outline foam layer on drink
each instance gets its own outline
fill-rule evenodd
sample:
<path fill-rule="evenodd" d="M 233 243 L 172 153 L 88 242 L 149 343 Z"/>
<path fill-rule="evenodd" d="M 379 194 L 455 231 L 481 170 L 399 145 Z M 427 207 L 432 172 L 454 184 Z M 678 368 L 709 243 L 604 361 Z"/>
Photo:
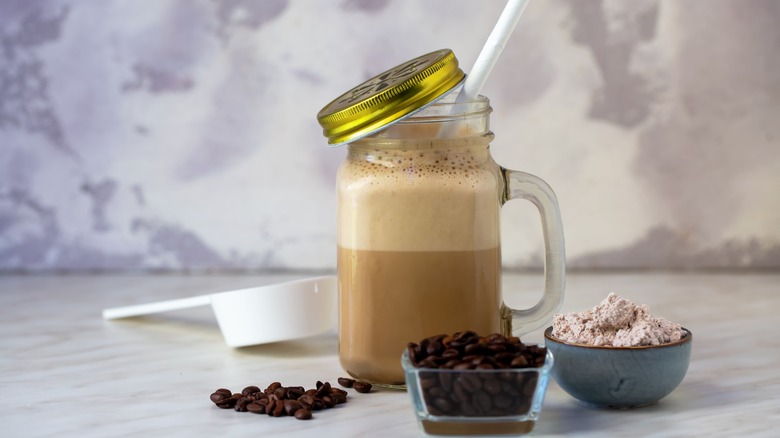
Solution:
<path fill-rule="evenodd" d="M 458 139 L 454 140 L 407 141 L 386 140 L 404 145 L 400 150 L 389 150 L 351 146 L 348 158 L 339 169 L 339 246 L 354 249 L 384 251 L 453 251 L 495 248 L 499 242 L 499 215 L 497 198 L 501 196 L 496 165 L 490 157 L 483 139 Z"/>

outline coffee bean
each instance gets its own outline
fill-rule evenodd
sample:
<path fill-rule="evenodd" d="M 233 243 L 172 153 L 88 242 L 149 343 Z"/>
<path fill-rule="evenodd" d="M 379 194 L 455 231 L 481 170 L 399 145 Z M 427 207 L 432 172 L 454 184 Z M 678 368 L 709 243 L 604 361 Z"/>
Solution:
<path fill-rule="evenodd" d="M 318 411 L 323 409 L 326 407 L 324 401 L 320 398 L 314 397 L 313 401 L 311 405 L 312 410 Z"/>
<path fill-rule="evenodd" d="M 372 389 L 372 385 L 369 383 L 364 382 L 356 381 L 353 386 L 353 387 L 357 392 L 362 393 L 369 393 Z"/>
<path fill-rule="evenodd" d="M 451 391 L 452 383 L 452 373 L 444 372 L 440 372 L 439 375 L 439 381 L 441 384 L 442 389 L 447 392 Z"/>
<path fill-rule="evenodd" d="M 471 355 L 467 361 L 470 363 L 473 368 L 475 368 L 480 365 L 484 363 L 486 363 L 487 359 L 485 356 L 481 355 Z M 464 360 L 466 360 L 465 357 Z"/>
<path fill-rule="evenodd" d="M 315 402 L 315 398 L 311 395 L 305 395 L 303 396 L 298 398 L 298 401 L 305 406 L 307 406 L 310 410 Z"/>
<path fill-rule="evenodd" d="M 441 416 L 445 413 L 441 411 L 437 408 L 436 408 L 434 404 L 430 403 L 427 406 L 428 413 L 434 416 Z"/>
<path fill-rule="evenodd" d="M 446 413 L 447 412 L 451 411 L 454 405 L 445 398 L 438 398 L 434 400 L 434 405 L 441 411 Z"/>
<path fill-rule="evenodd" d="M 437 368 L 446 369 L 454 369 L 454 367 L 462 363 L 462 360 L 459 358 L 455 358 L 445 362 L 442 366 L 441 366 Z M 430 361 L 434 364 L 434 366 L 430 366 L 426 368 L 436 368 L 434 360 Z M 419 367 L 423 369 L 423 366 Z"/>
<path fill-rule="evenodd" d="M 331 392 L 331 393 L 329 397 L 334 400 L 334 405 L 342 404 L 347 402 L 347 398 L 348 396 L 346 392 Z"/>
<path fill-rule="evenodd" d="M 277 404 L 282 403 L 274 396 L 272 396 L 268 398 L 268 402 L 265 407 L 267 415 L 272 416 L 273 414 L 274 409 L 276 409 Z"/>
<path fill-rule="evenodd" d="M 282 386 L 280 382 L 272 382 L 263 392 L 267 395 L 271 395 L 278 388 Z"/>
<path fill-rule="evenodd" d="M 434 398 L 440 398 L 445 397 L 447 396 L 447 392 L 445 392 L 442 388 L 438 387 L 433 387 L 427 392 Z"/>
<path fill-rule="evenodd" d="M 469 386 L 473 390 L 480 389 L 482 386 L 482 379 L 480 378 L 480 374 L 474 373 L 464 373 L 461 377 L 464 381 L 468 382 Z"/>
<path fill-rule="evenodd" d="M 346 388 L 350 388 L 354 385 L 355 381 L 354 379 L 341 377 L 337 379 L 337 381 L 341 386 Z"/>
<path fill-rule="evenodd" d="M 285 412 L 288 416 L 292 416 L 297 410 L 302 408 L 302 407 L 301 403 L 295 400 L 285 400 L 284 403 L 284 408 Z"/>
<path fill-rule="evenodd" d="M 224 409 L 229 409 L 234 407 L 239 399 L 243 397 L 241 394 L 232 394 L 228 389 L 221 388 L 211 394 L 210 399 L 214 402 L 217 407 Z"/>
<path fill-rule="evenodd" d="M 311 410 L 304 408 L 295 411 L 294 417 L 299 420 L 308 420 L 312 418 L 312 414 Z"/>
<path fill-rule="evenodd" d="M 507 394 L 511 396 L 516 397 L 520 395 L 521 393 L 515 383 L 511 382 L 502 382 L 502 391 Z"/>
<path fill-rule="evenodd" d="M 456 384 L 462 388 L 465 392 L 470 393 L 477 389 L 473 384 L 472 380 L 465 377 L 466 373 L 459 373 L 461 374 L 457 377 Z"/>
<path fill-rule="evenodd" d="M 489 394 L 494 395 L 500 394 L 502 390 L 502 386 L 500 381 L 496 379 L 492 379 L 484 382 L 482 386 L 485 391 Z"/>
<path fill-rule="evenodd" d="M 329 382 L 324 382 L 326 383 L 319 384 L 321 382 L 318 382 L 318 387 L 317 391 L 315 392 L 314 396 L 322 398 L 324 396 L 329 394 L 331 389 L 331 386 Z"/>
<path fill-rule="evenodd" d="M 459 411 L 461 415 L 466 416 L 479 416 L 479 412 L 476 411 L 470 402 L 463 402 L 458 405 Z"/>
<path fill-rule="evenodd" d="M 456 332 L 454 335 L 453 333 L 453 338 L 458 339 L 467 339 L 472 338 L 477 336 L 475 332 L 471 331 L 464 331 L 460 332 Z"/>
<path fill-rule="evenodd" d="M 420 385 L 424 390 L 429 389 L 433 387 L 438 385 L 438 377 L 433 373 L 420 373 Z"/>
<path fill-rule="evenodd" d="M 430 356 L 431 355 L 439 355 L 444 349 L 443 345 L 437 340 L 432 340 L 428 345 L 426 349 L 426 353 Z"/>
<path fill-rule="evenodd" d="M 442 359 L 449 360 L 456 358 L 460 356 L 460 352 L 455 349 L 449 348 L 445 350 L 441 353 L 441 355 Z"/>
<path fill-rule="evenodd" d="M 465 354 L 470 355 L 474 354 L 475 355 L 480 355 L 490 351 L 482 344 L 476 343 L 473 344 L 470 344 L 465 346 L 464 351 Z"/>
<path fill-rule="evenodd" d="M 518 405 L 515 409 L 516 414 L 520 415 L 524 415 L 527 414 L 528 410 L 529 410 L 531 405 L 530 403 L 530 399 L 522 399 L 518 401 Z"/>
<path fill-rule="evenodd" d="M 506 352 L 502 352 L 495 354 L 494 359 L 500 362 L 507 364 L 511 363 L 512 360 L 516 357 L 516 353 Z"/>
<path fill-rule="evenodd" d="M 421 354 L 426 354 L 427 356 L 427 349 L 428 345 L 430 342 L 430 338 L 426 338 L 421 341 L 420 341 L 418 346 L 417 347 L 417 351 L 418 359 Z"/>
<path fill-rule="evenodd" d="M 223 409 L 229 409 L 234 407 L 237 401 L 237 399 L 232 397 L 230 397 L 218 403 L 216 403 L 216 406 Z"/>
<path fill-rule="evenodd" d="M 305 390 L 303 387 L 299 386 L 295 387 L 288 387 L 287 396 L 288 399 L 296 399 L 305 394 Z"/>
<path fill-rule="evenodd" d="M 214 403 L 219 403 L 232 396 L 232 392 L 231 394 L 227 394 L 220 392 L 215 392 L 210 395 L 210 400 Z"/>
<path fill-rule="evenodd" d="M 257 414 L 265 414 L 266 412 L 265 408 L 266 407 L 261 404 L 257 403 L 251 403 L 246 406 L 246 410 L 249 412 Z"/>
<path fill-rule="evenodd" d="M 273 391 L 273 395 L 274 395 L 279 399 L 283 400 L 287 398 L 287 395 L 288 389 L 284 387 L 280 387 Z"/>
<path fill-rule="evenodd" d="M 527 358 L 523 356 L 518 356 L 520 357 L 517 357 L 511 361 L 511 366 L 514 368 L 522 368 L 527 366 L 528 364 L 528 360 Z"/>
<path fill-rule="evenodd" d="M 488 344 L 498 344 L 505 343 L 506 341 L 506 337 L 498 333 L 495 333 L 490 335 L 485 338 Z"/>
<path fill-rule="evenodd" d="M 342 404 L 347 402 L 347 396 L 346 394 L 338 393 L 331 393 L 330 397 L 334 399 L 335 399 L 337 404 Z"/>
<path fill-rule="evenodd" d="M 277 417 L 284 415 L 285 411 L 284 401 L 282 400 L 276 400 L 273 405 L 273 408 L 270 404 L 268 407 L 270 415 Z"/>
<path fill-rule="evenodd" d="M 232 393 L 233 392 L 228 389 L 223 388 L 219 388 L 211 394 L 210 398 L 212 402 L 216 403 L 230 397 L 232 397 Z"/>
<path fill-rule="evenodd" d="M 467 341 L 465 340 L 456 338 L 451 341 L 448 348 L 452 348 L 461 351 L 466 344 L 467 346 Z"/>
<path fill-rule="evenodd" d="M 503 353 L 507 351 L 507 347 L 504 345 L 498 343 L 495 343 L 491 344 L 486 347 L 490 354 L 496 354 Z"/>
<path fill-rule="evenodd" d="M 461 383 L 456 381 L 453 387 L 453 394 L 456 400 L 462 402 L 466 402 L 470 400 L 469 393 L 471 392 L 466 391 Z"/>
<path fill-rule="evenodd" d="M 492 406 L 492 401 L 490 396 L 484 391 L 479 390 L 474 392 L 472 396 L 472 405 L 478 412 L 482 413 L 486 413 L 491 410 Z"/>
<path fill-rule="evenodd" d="M 493 402 L 495 406 L 501 409 L 505 409 L 509 408 L 512 404 L 513 399 L 507 395 L 503 394 L 499 394 L 493 398 Z"/>
<path fill-rule="evenodd" d="M 418 354 L 417 350 L 414 345 L 416 345 L 411 343 L 410 344 L 407 348 L 408 355 L 411 363 L 416 367 L 418 366 Z"/>
<path fill-rule="evenodd" d="M 427 357 L 419 362 L 419 368 L 438 368 L 438 365 L 435 357 L 431 356 L 432 357 Z"/>
<path fill-rule="evenodd" d="M 251 401 L 251 400 L 245 397 L 241 397 L 243 398 L 238 399 L 235 404 L 234 406 L 234 410 L 238 412 L 246 412 L 247 410 L 247 406 Z"/>
<path fill-rule="evenodd" d="M 242 394 L 245 395 L 253 394 L 261 391 L 259 387 L 255 386 L 247 386 L 242 390 Z"/>
<path fill-rule="evenodd" d="M 523 387 L 523 391 L 522 391 L 524 395 L 528 396 L 532 395 L 535 391 L 537 384 L 537 380 L 536 376 L 532 376 L 526 380 Z"/>

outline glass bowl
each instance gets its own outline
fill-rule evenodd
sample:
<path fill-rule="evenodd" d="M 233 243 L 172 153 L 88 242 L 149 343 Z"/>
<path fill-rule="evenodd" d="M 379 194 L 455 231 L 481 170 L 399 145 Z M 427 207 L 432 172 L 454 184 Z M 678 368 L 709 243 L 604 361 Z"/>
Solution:
<path fill-rule="evenodd" d="M 407 387 L 419 425 L 427 435 L 469 435 L 484 436 L 517 435 L 531 432 L 540 414 L 547 388 L 553 363 L 552 354 L 548 349 L 542 367 L 483 370 L 471 369 L 465 370 L 418 368 L 411 363 L 408 351 L 403 352 L 402 361 Z"/>

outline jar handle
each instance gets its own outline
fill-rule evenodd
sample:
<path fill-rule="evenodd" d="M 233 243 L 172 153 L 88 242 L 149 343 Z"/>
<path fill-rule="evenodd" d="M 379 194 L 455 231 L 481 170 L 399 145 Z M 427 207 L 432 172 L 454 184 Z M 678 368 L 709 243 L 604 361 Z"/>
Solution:
<path fill-rule="evenodd" d="M 513 334 L 517 336 L 525 335 L 534 330 L 543 327 L 560 307 L 563 301 L 565 284 L 565 255 L 563 230 L 559 207 L 555 194 L 550 186 L 540 178 L 524 172 L 509 170 L 502 167 L 501 170 L 504 182 L 505 190 L 502 199 L 502 205 L 511 199 L 525 199 L 533 203 L 537 208 L 541 216 L 545 253 L 544 271 L 545 275 L 544 292 L 539 302 L 530 309 L 519 310 L 511 309 L 505 306 L 504 312 L 511 311 Z"/>

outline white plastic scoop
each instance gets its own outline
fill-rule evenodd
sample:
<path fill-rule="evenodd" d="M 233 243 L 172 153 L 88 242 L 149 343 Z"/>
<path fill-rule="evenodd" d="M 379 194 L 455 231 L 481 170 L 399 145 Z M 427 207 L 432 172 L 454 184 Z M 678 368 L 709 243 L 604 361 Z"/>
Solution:
<path fill-rule="evenodd" d="M 324 276 L 264 286 L 131 306 L 103 309 L 103 318 L 108 320 L 145 315 L 200 306 L 211 305 L 226 343 L 232 347 L 239 347 L 308 337 L 332 330 L 336 327 L 337 313 L 337 282 L 335 276 Z"/>

